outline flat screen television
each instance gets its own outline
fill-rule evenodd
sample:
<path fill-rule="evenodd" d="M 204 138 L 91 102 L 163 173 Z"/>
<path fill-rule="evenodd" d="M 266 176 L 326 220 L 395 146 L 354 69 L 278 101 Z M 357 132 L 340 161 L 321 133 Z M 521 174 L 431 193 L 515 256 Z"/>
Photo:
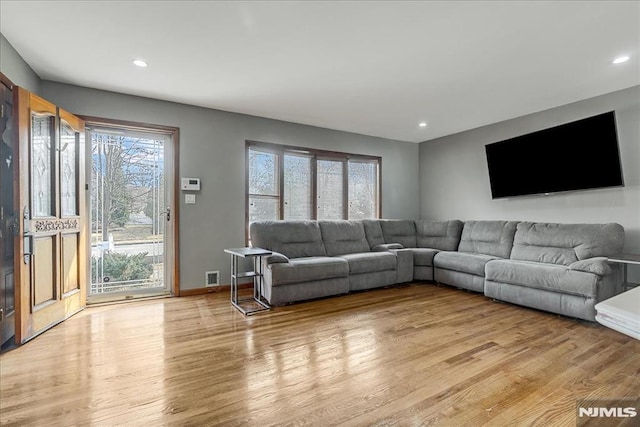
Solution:
<path fill-rule="evenodd" d="M 616 128 L 615 114 L 613 111 L 595 116 L 491 144 L 485 145 L 491 189 L 493 199 L 525 195 L 544 194 L 567 191 L 624 186 Z"/>

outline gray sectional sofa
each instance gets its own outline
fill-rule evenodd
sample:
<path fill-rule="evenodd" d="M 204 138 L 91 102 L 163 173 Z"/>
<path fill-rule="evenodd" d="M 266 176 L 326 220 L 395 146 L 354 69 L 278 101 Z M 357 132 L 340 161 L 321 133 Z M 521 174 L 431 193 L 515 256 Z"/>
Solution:
<path fill-rule="evenodd" d="M 264 294 L 269 303 L 275 305 L 381 287 L 416 280 L 437 282 L 482 293 L 492 298 L 591 321 L 595 320 L 595 304 L 621 291 L 615 272 L 606 261 L 606 257 L 622 251 L 625 230 L 618 224 L 559 224 L 499 221 L 361 220 L 357 221 L 260 221 L 249 224 L 252 246 L 273 250 L 273 255 L 264 258 Z"/>

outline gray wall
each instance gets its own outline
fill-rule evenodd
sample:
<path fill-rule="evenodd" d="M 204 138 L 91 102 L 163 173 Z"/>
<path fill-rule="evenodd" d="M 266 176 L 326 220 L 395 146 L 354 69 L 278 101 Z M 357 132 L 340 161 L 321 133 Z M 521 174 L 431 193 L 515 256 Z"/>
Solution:
<path fill-rule="evenodd" d="M 420 148 L 420 218 L 447 219 L 498 219 L 569 223 L 590 223 L 617 222 L 623 225 L 626 231 L 626 251 L 640 254 L 640 86 L 631 88 L 465 132 L 421 143 Z M 492 201 L 484 145 L 611 110 L 616 110 L 619 142 L 625 183 L 625 188 L 603 189 L 553 194 L 549 196 L 518 197 Z M 634 277 L 638 281 L 640 270 L 635 268 Z"/>
<path fill-rule="evenodd" d="M 43 81 L 44 97 L 63 108 L 77 114 L 180 127 L 180 176 L 201 178 L 202 188 L 197 197 L 197 205 L 185 205 L 183 196 L 180 201 L 180 261 L 181 289 L 203 288 L 205 270 L 220 270 L 222 283 L 229 283 L 229 256 L 223 253 L 224 248 L 244 246 L 245 178 L 245 139 L 360 154 L 382 156 L 382 200 L 383 216 L 387 218 L 417 218 L 419 209 L 418 198 L 418 145 L 303 125 L 126 95 L 51 82 Z"/>
<path fill-rule="evenodd" d="M 26 62 L 22 58 L 4 36 L 0 33 L 0 71 L 4 74 L 16 85 L 23 87 L 28 90 L 39 95 L 41 94 L 41 80 Z"/>
<path fill-rule="evenodd" d="M 244 143 L 245 139 L 379 156 L 383 157 L 383 218 L 479 219 L 510 219 L 555 222 L 618 222 L 624 225 L 627 233 L 626 251 L 640 253 L 640 86 L 428 142 L 418 145 L 272 120 L 84 88 L 41 80 L 0 33 L 0 70 L 16 84 L 41 95 L 68 110 L 79 114 L 180 127 L 181 132 L 180 175 L 203 178 L 197 205 L 186 205 L 180 200 L 180 231 L 181 283 L 184 290 L 203 286 L 204 271 L 220 269 L 223 284 L 229 281 L 229 261 L 221 249 L 244 245 Z M 625 188 L 595 190 L 552 195 L 491 200 L 484 148 L 486 144 L 610 110 L 616 110 L 625 181 Z M 640 270 L 632 271 L 634 280 L 640 280 Z"/>

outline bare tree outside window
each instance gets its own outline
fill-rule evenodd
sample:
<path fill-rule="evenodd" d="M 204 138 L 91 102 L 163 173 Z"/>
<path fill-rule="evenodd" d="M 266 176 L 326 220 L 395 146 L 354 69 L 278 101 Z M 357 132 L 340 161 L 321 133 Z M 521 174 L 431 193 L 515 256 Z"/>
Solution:
<path fill-rule="evenodd" d="M 103 234 L 107 233 L 108 227 L 124 227 L 129 221 L 132 214 L 144 213 L 149 218 L 154 217 L 155 211 L 164 208 L 164 181 L 162 169 L 158 167 L 157 160 L 158 155 L 156 146 L 145 139 L 127 137 L 104 133 L 95 133 L 92 148 L 92 175 L 93 185 L 96 190 L 92 195 L 92 205 L 99 207 L 100 218 L 92 218 Z M 162 232 L 155 224 L 151 224 L 152 234 Z M 103 240 L 108 240 L 108 236 L 103 235 Z"/>

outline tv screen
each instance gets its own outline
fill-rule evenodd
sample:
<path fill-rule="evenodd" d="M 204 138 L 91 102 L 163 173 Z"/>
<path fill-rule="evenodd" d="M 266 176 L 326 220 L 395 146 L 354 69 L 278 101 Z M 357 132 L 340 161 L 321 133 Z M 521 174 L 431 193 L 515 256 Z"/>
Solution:
<path fill-rule="evenodd" d="M 617 137 L 615 115 L 613 111 L 603 114 L 491 144 L 485 145 L 492 195 L 494 199 L 514 196 L 551 193 L 564 191 L 623 186 L 623 179 Z"/>

